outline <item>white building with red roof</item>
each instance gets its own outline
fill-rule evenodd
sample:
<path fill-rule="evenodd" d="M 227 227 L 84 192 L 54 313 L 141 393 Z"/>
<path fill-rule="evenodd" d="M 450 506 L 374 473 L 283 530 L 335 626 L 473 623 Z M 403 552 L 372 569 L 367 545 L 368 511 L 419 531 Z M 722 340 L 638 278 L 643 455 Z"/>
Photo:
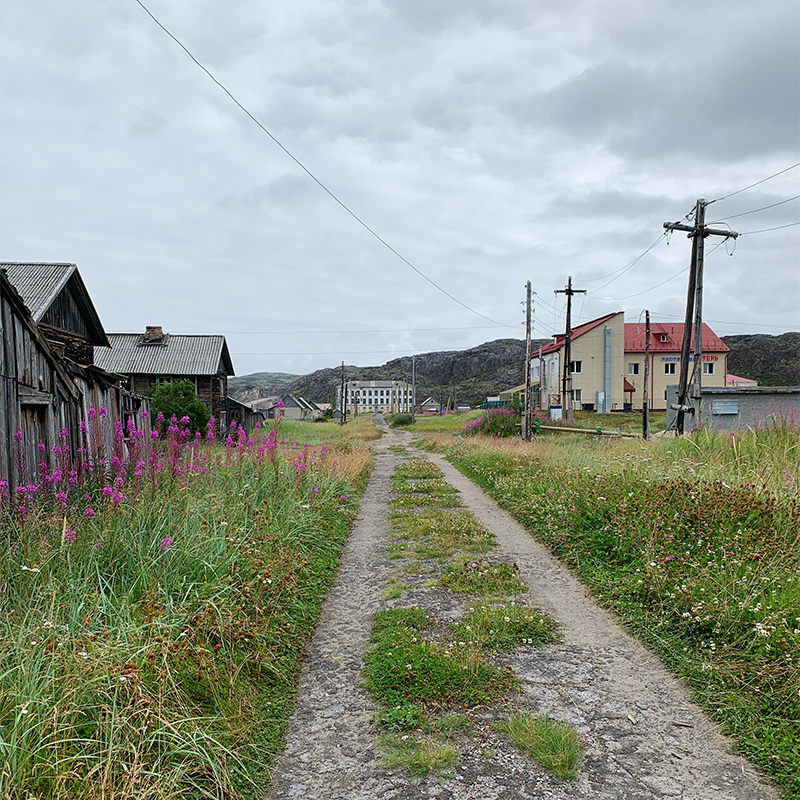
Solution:
<path fill-rule="evenodd" d="M 615 312 L 572 328 L 568 398 L 576 409 L 604 411 L 641 410 L 643 403 L 646 341 L 644 323 L 624 323 L 624 312 Z M 679 383 L 683 323 L 655 323 L 651 326 L 649 356 L 649 405 L 652 410 L 666 410 L 666 386 Z M 539 387 L 539 404 L 541 408 L 563 405 L 564 367 L 566 334 L 557 334 L 532 360 L 532 384 Z M 704 323 L 702 329 L 703 386 L 725 386 L 729 347 Z"/>

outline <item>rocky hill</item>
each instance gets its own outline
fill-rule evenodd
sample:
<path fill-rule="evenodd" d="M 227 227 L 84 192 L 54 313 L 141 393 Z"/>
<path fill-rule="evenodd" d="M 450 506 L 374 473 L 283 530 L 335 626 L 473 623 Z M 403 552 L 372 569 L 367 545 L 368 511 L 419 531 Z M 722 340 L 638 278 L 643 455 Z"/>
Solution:
<path fill-rule="evenodd" d="M 435 352 L 418 355 L 416 359 L 416 396 L 420 402 L 430 395 L 444 405 L 465 403 L 472 406 L 503 390 L 520 384 L 523 380 L 525 341 L 513 339 L 500 339 L 462 351 Z M 334 402 L 337 387 L 341 381 L 341 368 L 319 370 L 295 381 L 289 387 L 289 391 L 319 402 Z M 411 380 L 412 360 L 409 355 L 375 367 L 345 366 L 346 380 Z"/>
<path fill-rule="evenodd" d="M 760 385 L 800 385 L 800 332 L 788 332 L 778 336 L 759 334 L 720 337 L 731 350 L 728 360 L 728 372 L 738 376 L 757 380 Z"/>
<path fill-rule="evenodd" d="M 286 388 L 294 381 L 301 377 L 295 374 L 268 372 L 260 372 L 242 376 L 233 376 L 229 378 L 228 383 L 229 392 L 235 399 L 253 406 L 257 407 L 275 399 L 286 393 Z"/>

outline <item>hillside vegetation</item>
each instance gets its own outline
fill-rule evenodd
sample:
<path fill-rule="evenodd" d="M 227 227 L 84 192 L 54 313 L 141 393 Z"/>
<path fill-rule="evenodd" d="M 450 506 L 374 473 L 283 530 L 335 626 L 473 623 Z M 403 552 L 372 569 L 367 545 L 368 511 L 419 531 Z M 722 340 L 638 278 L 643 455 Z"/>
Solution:
<path fill-rule="evenodd" d="M 770 386 L 779 385 L 800 385 L 800 332 L 788 332 L 777 336 L 759 334 L 751 335 L 736 335 L 723 337 L 723 341 L 731 350 L 728 360 L 728 373 L 756 380 L 762 385 Z"/>

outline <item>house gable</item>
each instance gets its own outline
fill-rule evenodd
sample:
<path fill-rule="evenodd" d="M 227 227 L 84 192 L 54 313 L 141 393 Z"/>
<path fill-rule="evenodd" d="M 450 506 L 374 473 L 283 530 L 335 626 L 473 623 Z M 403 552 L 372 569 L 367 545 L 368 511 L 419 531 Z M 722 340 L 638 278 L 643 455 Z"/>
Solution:
<path fill-rule="evenodd" d="M 108 346 L 109 342 L 96 310 L 75 264 L 51 263 L 2 262 L 0 267 L 6 271 L 9 280 L 15 288 L 43 333 L 53 346 L 63 351 L 67 358 L 86 365 L 94 363 L 93 347 L 98 346 Z"/>

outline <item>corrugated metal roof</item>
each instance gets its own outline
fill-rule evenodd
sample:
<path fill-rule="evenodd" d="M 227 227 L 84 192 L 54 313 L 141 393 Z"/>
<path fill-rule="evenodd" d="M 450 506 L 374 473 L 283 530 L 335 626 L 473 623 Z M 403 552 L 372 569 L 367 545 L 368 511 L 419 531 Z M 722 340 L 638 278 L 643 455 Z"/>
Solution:
<path fill-rule="evenodd" d="M 652 323 L 651 328 L 650 352 L 681 352 L 685 323 Z M 638 323 L 625 323 L 624 339 L 625 343 L 625 352 L 645 352 L 646 337 L 644 324 Z M 702 352 L 725 353 L 731 352 L 727 346 L 710 328 L 706 323 L 702 323 Z M 692 347 L 694 339 L 694 326 L 692 326 Z M 661 336 L 665 336 L 665 341 L 661 341 Z"/>
<path fill-rule="evenodd" d="M 0 262 L 0 268 L 6 272 L 9 280 L 23 299 L 35 322 L 39 323 L 60 292 L 70 283 L 73 296 L 79 308 L 85 323 L 92 336 L 92 343 L 96 345 L 107 345 L 108 341 L 101 321 L 88 293 L 76 265 L 71 263 L 17 262 Z"/>
<path fill-rule="evenodd" d="M 15 287 L 30 311 L 35 321 L 39 322 L 41 318 L 77 268 L 76 264 L 60 263 L 32 263 L 2 262 L 0 268 L 5 270 L 10 281 Z"/>
<path fill-rule="evenodd" d="M 226 375 L 234 375 L 233 368 L 225 337 L 221 335 L 177 335 L 165 334 L 163 342 L 143 344 L 143 334 L 107 334 L 112 347 L 95 347 L 95 364 L 108 371 L 127 375 L 139 374 L 180 376 L 217 375 L 221 365 Z"/>

